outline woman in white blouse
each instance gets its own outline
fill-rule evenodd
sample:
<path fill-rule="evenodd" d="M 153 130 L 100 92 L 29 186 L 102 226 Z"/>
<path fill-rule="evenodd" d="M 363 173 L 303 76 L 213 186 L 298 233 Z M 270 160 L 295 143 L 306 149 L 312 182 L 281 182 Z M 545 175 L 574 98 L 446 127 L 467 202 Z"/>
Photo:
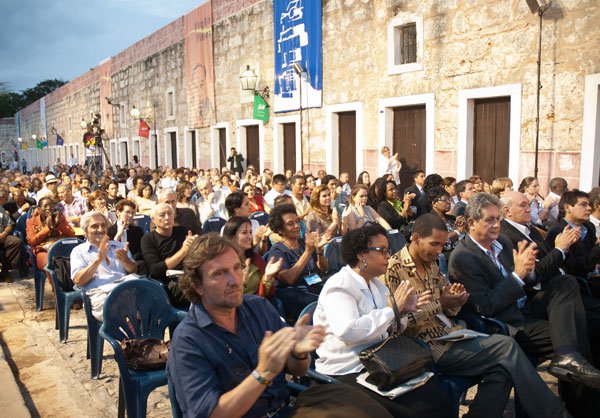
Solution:
<path fill-rule="evenodd" d="M 345 383 L 361 386 L 356 383 L 356 376 L 365 371 L 357 355 L 364 349 L 384 340 L 388 335 L 388 330 L 396 324 L 393 310 L 388 302 L 389 297 L 394 297 L 401 315 L 416 311 L 419 306 L 428 302 L 430 294 L 426 293 L 417 298 L 412 287 L 406 282 L 399 286 L 393 296 L 389 294 L 388 288 L 377 278 L 386 272 L 390 253 L 385 228 L 376 224 L 370 224 L 350 231 L 344 236 L 341 246 L 341 255 L 347 265 L 334 275 L 328 279 L 321 292 L 313 319 L 315 325 L 321 325 L 325 328 L 326 336 L 324 341 L 317 351 L 316 368 L 318 372 L 333 376 Z M 430 379 L 426 384 L 392 400 L 381 396 L 365 388 L 365 392 L 379 402 L 395 417 L 451 417 L 455 415 L 456 409 L 447 393 L 438 385 L 434 379 Z M 401 319 L 401 328 L 406 328 L 406 319 Z"/>

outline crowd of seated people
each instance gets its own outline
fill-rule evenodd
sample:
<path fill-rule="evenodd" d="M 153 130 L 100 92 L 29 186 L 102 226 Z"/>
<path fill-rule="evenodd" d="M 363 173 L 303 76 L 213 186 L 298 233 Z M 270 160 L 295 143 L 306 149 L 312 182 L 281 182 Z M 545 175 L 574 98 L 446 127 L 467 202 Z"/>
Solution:
<path fill-rule="evenodd" d="M 186 310 L 193 302 L 179 283 L 187 258 L 204 234 L 201 226 L 210 219 L 223 218 L 220 233 L 240 249 L 242 292 L 282 302 L 284 319 L 293 324 L 306 304 L 319 301 L 315 319 L 326 331 L 316 368 L 349 383 L 361 369 L 357 356 L 359 350 L 382 339 L 391 324 L 385 292 L 396 296 L 408 319 L 402 331 L 430 344 L 439 371 L 465 376 L 464 367 L 481 377 L 480 393 L 471 409 L 474 417 L 488 405 L 488 416 L 502 413 L 506 390 L 534 390 L 543 405 L 552 405 L 555 416 L 567 416 L 536 379 L 537 375 L 522 353 L 533 359 L 550 359 L 549 371 L 565 383 L 560 391 L 571 415 L 585 417 L 585 409 L 572 406 L 598 398 L 600 349 L 600 287 L 593 277 L 600 275 L 600 187 L 589 192 L 570 190 L 565 178 L 551 178 L 546 197 L 536 177 L 523 177 L 516 192 L 511 178 L 483 179 L 479 176 L 457 179 L 416 170 L 413 184 L 397 184 L 397 157 L 383 150 L 378 178 L 372 180 L 368 172 L 361 172 L 355 182 L 342 172 L 339 177 L 320 169 L 318 173 L 257 171 L 251 166 L 242 174 L 226 169 L 148 169 L 141 166 L 108 168 L 98 175 L 79 166 L 29 172 L 5 171 L 0 176 L 0 229 L 1 280 L 7 280 L 9 270 L 23 267 L 21 244 L 12 234 L 19 217 L 27 217 L 24 240 L 31 246 L 37 268 L 43 271 L 50 246 L 60 238 L 79 236 L 100 256 L 92 261 L 97 270 L 78 282 L 93 283 L 107 266 L 104 248 L 118 254 L 126 267 L 116 277 L 134 271 L 163 283 L 173 305 Z M 506 322 L 510 335 L 499 339 L 506 356 L 494 362 L 506 361 L 503 372 L 465 364 L 451 343 L 441 347 L 428 335 L 435 326 L 448 333 L 458 325 L 454 318 L 461 308 Z M 425 416 L 448 416 L 444 412 L 432 413 L 421 399 L 436 399 L 445 404 L 442 388 L 431 383 L 396 402 L 380 402 L 392 416 L 411 416 L 411 408 Z M 340 273 L 330 269 L 325 249 L 337 237 L 343 237 L 342 244 L 352 241 L 354 253 Z M 399 229 L 409 243 L 389 260 L 386 234 Z M 343 295 L 359 285 L 350 317 L 342 315 Z M 148 234 L 133 223 L 135 215 L 149 215 L 153 223 Z M 449 268 L 447 279 L 435 268 L 438 254 L 444 254 Z M 527 402 L 522 403 L 530 416 L 553 416 L 532 409 Z M 268 222 L 262 226 L 252 216 L 263 211 Z M 86 213 L 94 213 L 94 218 L 80 224 Z M 511 374 L 517 364 L 523 377 Z M 355 247 L 361 238 L 366 248 Z M 495 388 L 495 397 L 485 390 Z M 97 230 L 92 238 L 90 224 Z"/>

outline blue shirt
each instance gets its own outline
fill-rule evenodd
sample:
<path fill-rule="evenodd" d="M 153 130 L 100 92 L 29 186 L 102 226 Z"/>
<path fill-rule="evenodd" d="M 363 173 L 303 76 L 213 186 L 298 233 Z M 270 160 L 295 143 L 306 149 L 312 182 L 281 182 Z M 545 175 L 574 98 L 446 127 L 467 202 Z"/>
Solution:
<path fill-rule="evenodd" d="M 111 263 L 107 263 L 106 259 L 102 261 L 91 281 L 81 287 L 85 290 L 96 288 L 102 285 L 110 283 L 128 274 L 123 264 L 116 259 L 116 251 L 124 247 L 123 243 L 110 240 L 107 257 Z M 71 253 L 71 277 L 74 278 L 77 273 L 91 264 L 98 258 L 98 247 L 86 241 L 73 249 Z M 128 250 L 128 256 L 131 260 L 133 258 Z"/>
<path fill-rule="evenodd" d="M 258 365 L 258 348 L 268 330 L 275 332 L 286 326 L 272 305 L 265 299 L 252 295 L 245 295 L 243 303 L 237 310 L 237 332 L 234 334 L 215 324 L 203 306 L 194 304 L 186 317 L 177 327 L 172 340 L 167 367 L 167 372 L 175 387 L 177 399 L 185 417 L 208 417 L 213 411 L 222 395 L 238 386 Z M 284 372 L 281 372 L 264 391 L 254 405 L 244 416 L 249 418 L 260 417 L 281 407 L 287 400 L 288 395 Z"/>
<path fill-rule="evenodd" d="M 274 244 L 268 253 L 268 258 L 274 257 L 276 261 L 282 258 L 283 260 L 280 270 L 286 270 L 294 267 L 304 252 L 305 250 L 305 243 L 303 239 L 299 239 L 299 248 L 295 249 L 291 249 L 282 242 Z M 312 254 L 298 278 L 293 287 L 307 287 L 307 285 L 303 278 L 310 275 L 319 274 L 319 270 L 317 264 L 316 251 L 312 253 Z M 279 282 L 277 287 L 288 287 L 285 283 Z"/>

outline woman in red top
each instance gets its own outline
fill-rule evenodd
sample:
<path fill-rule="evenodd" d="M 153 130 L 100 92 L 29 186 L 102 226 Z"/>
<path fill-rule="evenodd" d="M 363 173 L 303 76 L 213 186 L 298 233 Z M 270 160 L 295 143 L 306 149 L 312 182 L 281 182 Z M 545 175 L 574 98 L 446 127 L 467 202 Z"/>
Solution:
<path fill-rule="evenodd" d="M 50 197 L 43 197 L 39 203 L 39 207 L 35 209 L 31 218 L 27 220 L 26 227 L 27 240 L 32 249 L 35 256 L 37 268 L 43 272 L 47 262 L 47 253 L 52 244 L 62 238 L 70 237 L 74 237 L 75 233 L 62 213 L 58 211 L 54 212 L 54 200 Z M 54 292 L 53 282 L 47 272 L 46 275 Z"/>
<path fill-rule="evenodd" d="M 268 205 L 264 205 L 264 200 L 262 195 L 255 193 L 255 187 L 248 183 L 243 186 L 242 190 L 248 198 L 250 205 L 252 213 L 262 211 L 269 213 L 270 209 L 269 209 Z"/>

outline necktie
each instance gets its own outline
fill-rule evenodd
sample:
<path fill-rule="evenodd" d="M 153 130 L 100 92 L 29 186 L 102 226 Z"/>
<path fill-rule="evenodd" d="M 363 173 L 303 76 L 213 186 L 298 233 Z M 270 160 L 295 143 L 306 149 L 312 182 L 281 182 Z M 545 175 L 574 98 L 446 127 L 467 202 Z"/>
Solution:
<path fill-rule="evenodd" d="M 491 259 L 499 270 L 505 279 L 512 279 L 511 275 L 508 272 L 504 267 L 498 258 L 494 256 L 494 254 L 490 251 L 486 251 L 486 253 Z M 519 298 L 517 301 L 518 308 L 521 309 L 524 307 L 527 297 L 526 296 Z"/>

